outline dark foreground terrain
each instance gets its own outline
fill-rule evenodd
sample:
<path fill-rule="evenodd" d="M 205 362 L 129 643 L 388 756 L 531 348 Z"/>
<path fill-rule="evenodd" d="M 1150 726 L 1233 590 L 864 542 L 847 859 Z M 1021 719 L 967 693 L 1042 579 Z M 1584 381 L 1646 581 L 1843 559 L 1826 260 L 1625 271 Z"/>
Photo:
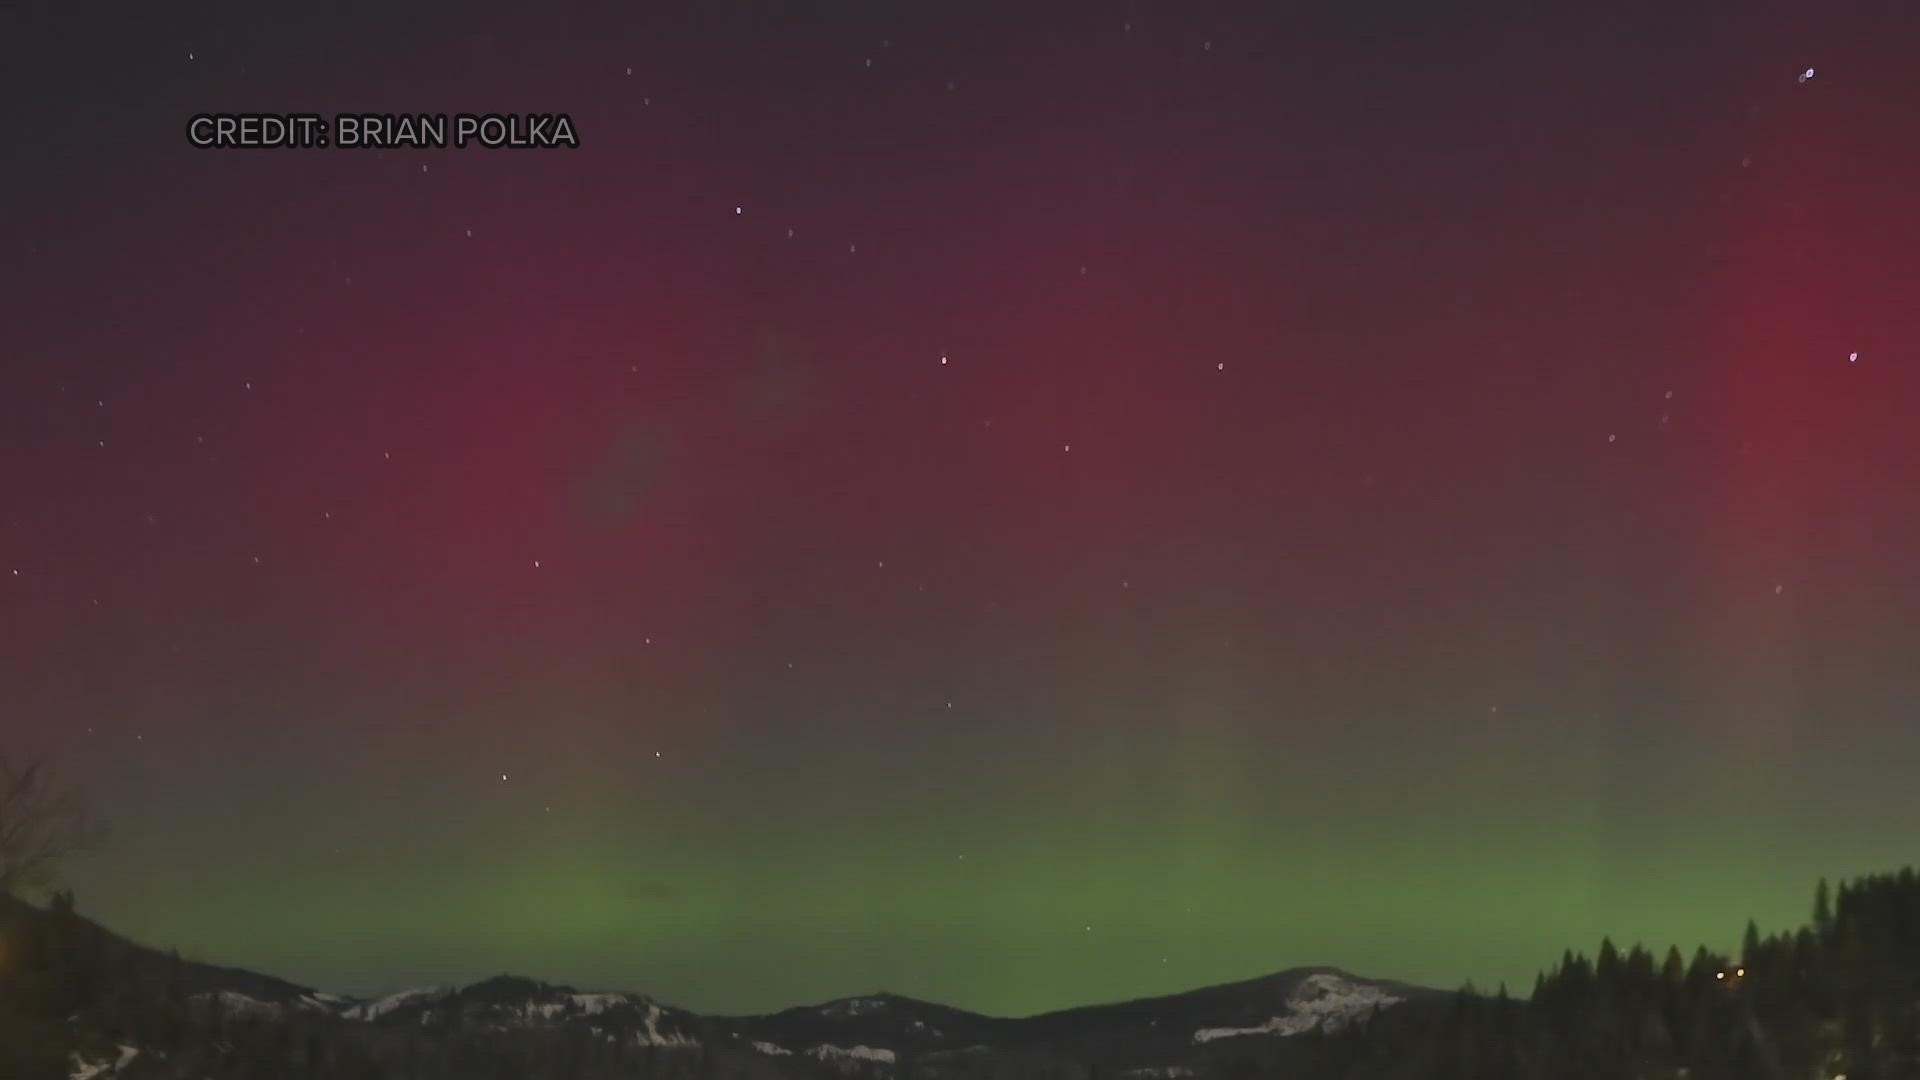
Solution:
<path fill-rule="evenodd" d="M 1209 1077 L 1746 1078 L 1920 1078 L 1920 882 L 1911 869 L 1818 890 L 1811 924 L 1763 939 L 1750 924 L 1739 956 L 1600 947 L 1593 958 L 1569 951 L 1522 1000 L 1500 993 L 1440 992 L 1315 968 L 1175 995 L 1006 1020 L 883 993 L 752 1017 L 701 1016 L 633 993 L 590 993 L 506 975 L 462 988 L 424 988 L 372 1001 L 335 997 L 264 975 L 195 963 L 127 941 L 77 914 L 69 894 L 43 908 L 0 897 L 0 1079 L 269 1078 L 436 1080 L 770 1080 L 795 1076 L 980 1080 Z"/>

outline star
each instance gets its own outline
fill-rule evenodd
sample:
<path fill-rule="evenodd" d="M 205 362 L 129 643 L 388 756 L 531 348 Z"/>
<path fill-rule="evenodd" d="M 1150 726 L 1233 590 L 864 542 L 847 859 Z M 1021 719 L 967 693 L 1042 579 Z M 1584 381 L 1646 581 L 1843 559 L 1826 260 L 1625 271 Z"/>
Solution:
<path fill-rule="evenodd" d="M 1859 356 L 1858 352 L 1850 352 L 1848 357 L 1849 363 L 1857 362 Z"/>
<path fill-rule="evenodd" d="M 948 364 L 948 356 L 944 354 L 940 355 L 939 363 L 944 366 Z"/>
<path fill-rule="evenodd" d="M 500 780 L 505 783 L 508 779 L 508 774 L 503 772 L 500 776 Z"/>
<path fill-rule="evenodd" d="M 1808 67 L 1800 74 L 1797 81 L 1803 84 L 1812 79 L 1816 73 L 1814 67 Z"/>
<path fill-rule="evenodd" d="M 533 568 L 540 568 L 541 565 L 540 560 L 535 559 L 537 560 L 533 560 Z"/>

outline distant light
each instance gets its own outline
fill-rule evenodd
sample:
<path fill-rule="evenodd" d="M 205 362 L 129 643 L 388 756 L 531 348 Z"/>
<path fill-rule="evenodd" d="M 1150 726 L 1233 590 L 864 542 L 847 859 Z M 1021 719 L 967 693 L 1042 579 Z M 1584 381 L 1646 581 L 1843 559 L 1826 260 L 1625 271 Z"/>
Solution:
<path fill-rule="evenodd" d="M 1719 972 L 1716 972 L 1716 980 L 1723 980 L 1726 978 L 1726 974 L 1723 970 Z"/>
<path fill-rule="evenodd" d="M 1800 74 L 1797 81 L 1803 84 L 1813 78 L 1816 73 L 1814 67 L 1808 67 Z"/>
<path fill-rule="evenodd" d="M 948 365 L 948 359 L 947 355 L 943 354 L 940 358 L 940 365 Z"/>
<path fill-rule="evenodd" d="M 1736 969 L 1736 973 L 1735 973 L 1737 977 L 1744 977 L 1745 972 L 1744 967 Z"/>
<path fill-rule="evenodd" d="M 508 780 L 508 774 L 502 772 L 500 779 L 504 782 Z"/>
<path fill-rule="evenodd" d="M 743 207 L 736 205 L 736 215 L 739 215 L 743 214 Z"/>
<path fill-rule="evenodd" d="M 1859 354 L 1857 352 L 1850 352 L 1848 359 L 1850 363 L 1857 362 Z"/>

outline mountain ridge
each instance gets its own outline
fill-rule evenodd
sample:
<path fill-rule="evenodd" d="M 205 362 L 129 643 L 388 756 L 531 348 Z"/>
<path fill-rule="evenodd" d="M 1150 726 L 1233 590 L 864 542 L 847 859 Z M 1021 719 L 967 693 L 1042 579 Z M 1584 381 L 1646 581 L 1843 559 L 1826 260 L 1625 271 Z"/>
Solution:
<path fill-rule="evenodd" d="M 595 1036 L 642 1047 L 722 1047 L 772 1058 L 812 1057 L 824 1063 L 890 1065 L 904 1058 L 964 1055 L 977 1052 L 1093 1054 L 1126 1064 L 1168 1066 L 1207 1052 L 1212 1044 L 1246 1038 L 1282 1038 L 1317 1029 L 1331 1032 L 1376 1010 L 1439 999 L 1445 993 L 1391 980 L 1367 979 L 1330 966 L 1303 967 L 1166 994 L 1086 1004 L 1016 1017 L 992 1016 L 887 990 L 756 1013 L 702 1014 L 638 991 L 584 990 L 521 975 L 501 974 L 463 984 L 409 988 L 377 997 L 336 995 L 247 969 L 195 962 L 131 940 L 69 909 L 64 914 L 90 930 L 103 954 L 152 985 L 175 988 L 204 1010 L 226 1015 L 281 1015 L 293 1011 L 371 1027 L 464 1028 L 494 1031 L 578 1027 Z M 31 919 L 63 917 L 16 899 L 0 899 L 0 915 Z"/>

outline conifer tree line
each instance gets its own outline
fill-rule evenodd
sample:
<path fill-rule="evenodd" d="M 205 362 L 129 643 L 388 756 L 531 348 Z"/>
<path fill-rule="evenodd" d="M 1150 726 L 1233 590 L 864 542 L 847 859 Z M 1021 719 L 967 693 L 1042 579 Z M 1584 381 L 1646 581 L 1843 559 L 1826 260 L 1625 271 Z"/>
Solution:
<path fill-rule="evenodd" d="M 1809 924 L 1765 937 L 1750 921 L 1737 952 L 1625 949 L 1603 940 L 1591 956 L 1571 949 L 1539 976 L 1528 999 L 1472 990 L 1384 1009 L 1339 1031 L 1221 1040 L 1179 1067 L 1222 1080 L 1325 1078 L 1329 1080 L 1609 1080 L 1644 1077 L 1677 1080 L 1885 1080 L 1920 1076 L 1920 880 L 1911 868 L 1816 889 Z M 905 1057 L 893 1068 L 868 1062 L 846 1067 L 801 1057 L 773 1058 L 726 1045 L 725 1032 L 711 1031 L 700 1046 L 652 1046 L 574 1025 L 493 1031 L 439 1014 L 420 1026 L 355 1022 L 310 1009 L 259 1010 L 247 997 L 224 998 L 206 968 L 126 942 L 78 914 L 71 893 L 56 893 L 45 909 L 0 896 L 0 1079 L 68 1080 L 78 1061 L 111 1061 L 121 1046 L 139 1048 L 123 1080 L 774 1080 L 1130 1080 L 1144 1080 L 1139 1064 L 1036 1053 Z"/>

